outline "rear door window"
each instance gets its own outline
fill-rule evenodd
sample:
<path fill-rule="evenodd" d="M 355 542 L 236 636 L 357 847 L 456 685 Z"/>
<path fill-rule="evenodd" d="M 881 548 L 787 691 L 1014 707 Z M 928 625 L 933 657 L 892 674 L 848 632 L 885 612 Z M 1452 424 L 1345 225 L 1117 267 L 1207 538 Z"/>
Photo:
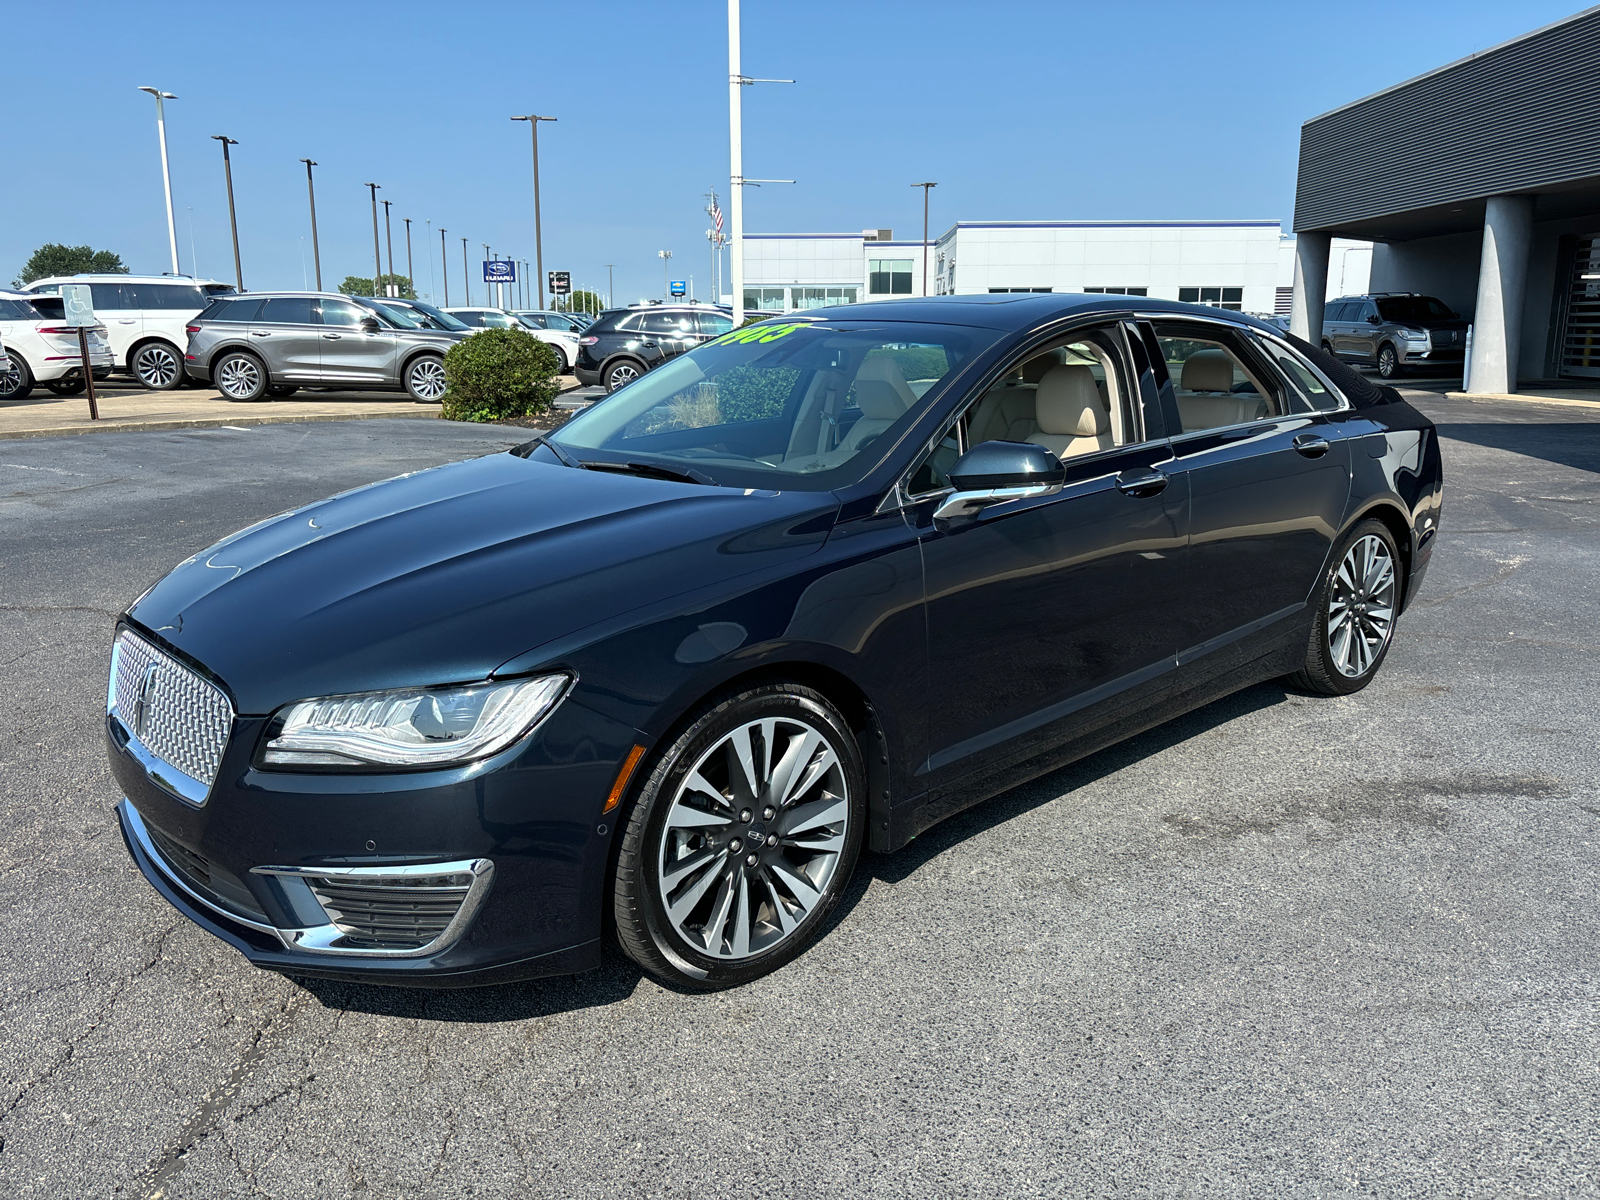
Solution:
<path fill-rule="evenodd" d="M 254 321 L 262 308 L 262 300 L 242 299 L 238 300 L 216 300 L 198 318 L 202 320 L 236 323 Z"/>
<path fill-rule="evenodd" d="M 1155 326 L 1156 337 L 1172 384 L 1183 434 L 1286 415 L 1287 403 L 1280 382 L 1256 363 L 1235 332 L 1199 323 L 1163 322 Z"/>
<path fill-rule="evenodd" d="M 708 335 L 717 336 L 731 331 L 733 327 L 732 319 L 727 315 L 720 313 L 700 312 L 697 316 L 700 332 Z"/>
<path fill-rule="evenodd" d="M 308 297 L 271 297 L 264 301 L 260 315 L 256 319 L 261 322 L 275 324 L 315 324 L 316 319 L 313 313 L 313 300 Z"/>
<path fill-rule="evenodd" d="M 179 311 L 195 312 L 205 307 L 205 298 L 201 289 L 195 285 L 172 283 L 142 283 L 122 286 L 133 289 L 137 302 L 135 306 L 144 310 Z"/>
<path fill-rule="evenodd" d="M 0 320 L 10 320 L 33 321 L 41 319 L 41 314 L 25 301 L 6 299 L 0 299 Z"/>
<path fill-rule="evenodd" d="M 92 283 L 90 286 L 93 305 L 96 311 L 117 311 L 134 310 L 139 308 L 133 285 L 116 283 Z"/>

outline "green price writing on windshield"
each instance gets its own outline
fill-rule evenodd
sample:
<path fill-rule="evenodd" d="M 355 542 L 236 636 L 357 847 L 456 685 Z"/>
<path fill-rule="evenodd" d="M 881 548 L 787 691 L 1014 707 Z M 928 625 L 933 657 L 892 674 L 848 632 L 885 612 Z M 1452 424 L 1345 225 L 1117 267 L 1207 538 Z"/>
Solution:
<path fill-rule="evenodd" d="M 773 342 L 807 326 L 806 321 L 785 324 L 767 325 L 759 325 L 738 329 L 719 337 L 706 344 L 712 346 L 758 342 L 763 343 Z"/>

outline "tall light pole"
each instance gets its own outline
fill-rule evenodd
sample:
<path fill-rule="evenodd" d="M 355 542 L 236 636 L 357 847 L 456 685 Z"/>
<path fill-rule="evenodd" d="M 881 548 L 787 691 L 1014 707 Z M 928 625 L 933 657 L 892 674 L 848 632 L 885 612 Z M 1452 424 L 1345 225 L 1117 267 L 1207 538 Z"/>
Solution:
<path fill-rule="evenodd" d="M 670 297 L 670 287 L 668 262 L 673 256 L 673 252 L 669 250 L 660 250 L 657 255 L 663 260 L 664 284 L 663 302 L 667 301 Z"/>
<path fill-rule="evenodd" d="M 929 194 L 932 187 L 937 186 L 937 182 L 923 182 L 910 185 L 924 189 L 924 232 L 922 252 L 922 296 L 927 297 L 928 236 L 929 232 Z"/>
<path fill-rule="evenodd" d="M 306 158 L 299 160 L 306 164 L 307 171 L 308 195 L 310 206 L 314 258 L 317 287 L 318 292 L 322 291 L 322 280 L 320 272 L 320 255 L 317 232 L 317 227 L 312 169 L 317 163 L 313 160 Z"/>
<path fill-rule="evenodd" d="M 544 310 L 544 275 L 542 263 L 542 227 L 540 205 L 540 186 L 537 129 L 539 121 L 556 121 L 557 118 L 532 114 L 510 117 L 513 121 L 525 121 L 529 123 L 532 137 L 532 150 L 536 245 L 536 268 L 539 309 Z"/>
<path fill-rule="evenodd" d="M 608 271 L 608 285 L 607 308 L 614 307 L 614 264 L 604 264 Z"/>
<path fill-rule="evenodd" d="M 470 276 L 468 272 L 467 245 L 469 240 L 462 236 L 463 271 L 465 296 L 465 305 L 471 308 L 471 299 Z"/>
<path fill-rule="evenodd" d="M 411 236 L 411 218 L 403 218 L 405 226 L 408 275 L 408 288 L 412 293 L 412 297 L 415 298 L 416 292 L 413 271 Z"/>
<path fill-rule="evenodd" d="M 447 254 L 446 236 L 447 230 L 444 226 L 440 228 L 441 243 L 441 264 L 444 299 L 444 307 L 449 307 L 448 286 L 449 272 Z"/>
<path fill-rule="evenodd" d="M 481 244 L 483 248 L 484 258 L 486 260 L 490 259 L 490 248 L 488 244 Z M 486 280 L 485 287 L 485 307 L 489 306 L 489 288 Z"/>
<path fill-rule="evenodd" d="M 164 99 L 177 99 L 175 94 L 165 92 L 153 87 L 142 86 L 137 89 L 150 94 L 156 98 L 158 133 L 161 157 L 172 273 L 176 276 L 180 273 L 167 143 L 164 119 Z"/>
<path fill-rule="evenodd" d="M 380 186 L 370 182 L 364 185 L 371 189 L 375 263 L 375 274 L 373 282 L 373 297 L 378 296 L 383 272 L 379 239 L 376 193 Z"/>
<path fill-rule="evenodd" d="M 234 195 L 231 177 L 231 164 L 229 147 L 240 143 L 224 135 L 211 135 L 212 140 L 217 140 L 221 143 L 225 172 L 226 187 L 228 198 L 237 290 L 241 293 L 245 291 L 242 281 L 242 271 L 238 240 Z"/>
<path fill-rule="evenodd" d="M 392 203 L 386 200 L 383 202 L 385 234 L 388 251 L 388 270 L 386 279 L 390 281 L 384 285 L 384 294 L 388 295 L 388 289 L 393 286 L 392 282 L 394 275 L 391 211 Z"/>
<path fill-rule="evenodd" d="M 742 144 L 741 87 L 760 82 L 794 83 L 794 80 L 759 79 L 742 75 L 740 64 L 740 0 L 728 0 L 730 119 L 730 188 L 731 224 L 730 257 L 735 325 L 742 324 L 744 311 L 743 216 L 742 190 L 744 186 L 772 182 L 795 182 L 791 180 L 746 180 L 742 173 Z"/>

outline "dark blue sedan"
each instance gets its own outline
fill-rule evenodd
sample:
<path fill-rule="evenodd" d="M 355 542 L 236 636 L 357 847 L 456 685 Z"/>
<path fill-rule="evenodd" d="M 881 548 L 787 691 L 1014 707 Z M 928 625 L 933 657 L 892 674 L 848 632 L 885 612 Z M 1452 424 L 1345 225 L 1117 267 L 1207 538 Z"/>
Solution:
<path fill-rule="evenodd" d="M 863 848 L 891 852 L 945 816 L 1255 681 L 1286 675 L 1313 694 L 1358 692 L 1378 671 L 1433 551 L 1443 484 L 1433 426 L 1400 398 L 1266 323 L 1214 309 L 1117 296 L 997 295 L 872 303 L 774 319 L 728 333 L 631 383 L 558 430 L 514 450 L 378 483 L 256 524 L 181 564 L 126 611 L 117 628 L 106 723 L 124 834 L 139 869 L 174 906 L 264 968 L 379 983 L 469 984 L 583 970 L 598 963 L 605 929 L 643 969 L 680 986 L 722 988 L 770 972 L 803 951 L 836 906 Z"/>

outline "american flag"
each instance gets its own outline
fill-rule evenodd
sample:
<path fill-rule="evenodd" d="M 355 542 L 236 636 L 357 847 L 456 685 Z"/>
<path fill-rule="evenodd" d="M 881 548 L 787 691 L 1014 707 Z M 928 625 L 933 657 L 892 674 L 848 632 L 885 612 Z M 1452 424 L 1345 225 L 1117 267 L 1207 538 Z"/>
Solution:
<path fill-rule="evenodd" d="M 723 227 L 723 214 L 714 196 L 713 198 L 710 213 L 713 219 L 716 233 L 720 235 Z"/>

